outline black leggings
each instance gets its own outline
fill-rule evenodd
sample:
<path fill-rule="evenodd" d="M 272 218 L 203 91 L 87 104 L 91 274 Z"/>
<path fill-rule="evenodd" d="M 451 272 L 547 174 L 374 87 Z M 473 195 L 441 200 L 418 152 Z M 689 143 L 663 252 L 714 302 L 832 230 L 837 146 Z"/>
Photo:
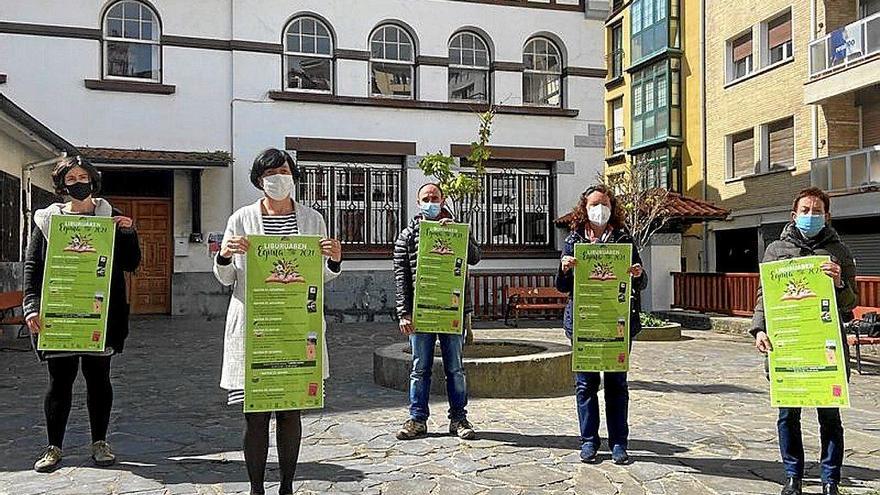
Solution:
<path fill-rule="evenodd" d="M 269 425 L 272 412 L 245 413 L 246 425 L 244 436 L 244 455 L 253 494 L 264 494 L 264 481 L 269 445 Z M 301 413 L 298 409 L 288 411 L 276 411 L 276 439 L 281 479 L 279 494 L 284 495 L 293 493 L 293 484 L 299 453 L 302 434 Z"/>
<path fill-rule="evenodd" d="M 113 400 L 113 392 L 110 380 L 110 370 L 111 356 L 68 356 L 48 359 L 49 385 L 45 398 L 44 407 L 47 425 L 48 444 L 61 448 L 72 403 L 73 386 L 78 373 L 80 361 L 82 361 L 82 373 L 86 381 L 87 393 L 87 403 L 92 441 L 106 440 L 107 432 Z"/>

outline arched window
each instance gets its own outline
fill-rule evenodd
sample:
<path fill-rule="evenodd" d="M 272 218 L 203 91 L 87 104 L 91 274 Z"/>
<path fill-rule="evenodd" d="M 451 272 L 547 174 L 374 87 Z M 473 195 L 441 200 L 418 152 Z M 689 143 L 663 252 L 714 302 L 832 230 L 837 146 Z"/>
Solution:
<path fill-rule="evenodd" d="M 485 42 L 482 38 L 471 32 L 461 32 L 453 36 L 449 44 L 448 93 L 449 100 L 488 101 L 489 97 L 489 51 Z"/>
<path fill-rule="evenodd" d="M 537 37 L 529 40 L 526 45 L 523 54 L 524 71 L 523 76 L 523 100 L 525 104 L 560 107 L 562 103 L 562 58 L 558 48 L 549 38 Z"/>
<path fill-rule="evenodd" d="M 371 55 L 370 63 L 371 85 L 371 95 L 376 96 L 414 98 L 414 82 L 415 78 L 414 69 L 415 52 L 412 38 L 405 30 L 398 26 L 389 24 L 380 26 L 373 32 L 370 39 Z"/>
<path fill-rule="evenodd" d="M 159 82 L 161 78 L 161 60 L 160 25 L 157 14 L 148 6 L 135 0 L 123 0 L 114 4 L 107 10 L 103 25 L 104 78 L 127 78 Z"/>
<path fill-rule="evenodd" d="M 296 17 L 289 25 L 286 31 L 284 43 L 284 69 L 286 90 L 309 91 L 328 93 L 333 92 L 333 41 L 328 27 L 319 19 L 310 16 Z"/>

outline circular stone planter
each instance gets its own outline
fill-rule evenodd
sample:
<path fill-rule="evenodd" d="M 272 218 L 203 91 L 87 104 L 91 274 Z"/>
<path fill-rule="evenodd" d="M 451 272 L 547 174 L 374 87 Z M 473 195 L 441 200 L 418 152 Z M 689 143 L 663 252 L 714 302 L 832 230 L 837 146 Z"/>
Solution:
<path fill-rule="evenodd" d="M 549 397 L 568 395 L 573 391 L 573 374 L 571 370 L 571 346 L 556 343 L 512 340 L 480 340 L 464 346 L 464 365 L 467 376 L 468 394 L 475 397 L 510 398 Z M 408 392 L 412 362 L 410 343 L 397 343 L 377 349 L 373 357 L 373 370 L 374 382 L 382 386 Z M 445 393 L 445 378 L 439 346 L 436 346 L 432 371 L 431 393 Z"/>
<path fill-rule="evenodd" d="M 681 340 L 681 324 L 677 323 L 670 323 L 666 325 L 657 327 L 643 327 L 640 333 L 636 337 L 636 341 L 677 341 Z"/>

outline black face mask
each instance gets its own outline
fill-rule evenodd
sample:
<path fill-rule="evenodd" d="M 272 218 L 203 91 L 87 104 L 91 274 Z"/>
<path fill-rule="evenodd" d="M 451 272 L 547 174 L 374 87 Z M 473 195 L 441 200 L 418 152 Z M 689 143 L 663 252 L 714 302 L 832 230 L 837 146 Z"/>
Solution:
<path fill-rule="evenodd" d="M 79 201 L 81 201 L 89 197 L 92 193 L 92 188 L 91 183 L 76 182 L 76 183 L 66 186 L 67 193 L 73 198 Z"/>

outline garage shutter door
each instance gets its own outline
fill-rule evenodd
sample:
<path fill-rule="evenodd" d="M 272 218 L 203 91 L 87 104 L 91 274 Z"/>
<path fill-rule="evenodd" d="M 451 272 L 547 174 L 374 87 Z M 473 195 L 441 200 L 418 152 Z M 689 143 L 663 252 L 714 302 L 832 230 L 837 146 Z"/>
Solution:
<path fill-rule="evenodd" d="M 871 234 L 841 234 L 841 239 L 849 248 L 855 257 L 857 265 L 857 274 L 864 276 L 870 275 L 875 276 L 880 275 L 880 233 L 875 233 Z"/>

